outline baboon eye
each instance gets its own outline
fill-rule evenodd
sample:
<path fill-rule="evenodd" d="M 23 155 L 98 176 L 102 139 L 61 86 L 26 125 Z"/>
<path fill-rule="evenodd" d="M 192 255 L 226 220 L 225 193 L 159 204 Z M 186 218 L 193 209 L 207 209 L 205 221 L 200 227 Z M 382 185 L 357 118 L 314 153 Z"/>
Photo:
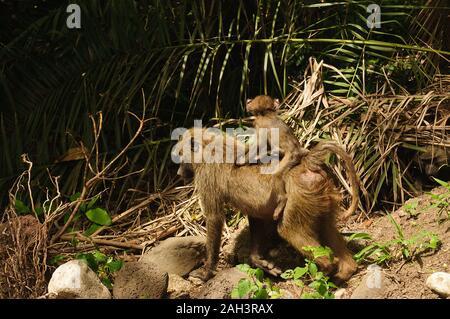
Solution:
<path fill-rule="evenodd" d="M 199 143 L 198 143 L 193 139 L 195 138 L 191 138 L 191 150 L 195 152 L 197 152 L 199 149 Z"/>
<path fill-rule="evenodd" d="M 246 102 L 246 104 L 249 104 L 252 100 L 251 99 L 247 99 Z"/>

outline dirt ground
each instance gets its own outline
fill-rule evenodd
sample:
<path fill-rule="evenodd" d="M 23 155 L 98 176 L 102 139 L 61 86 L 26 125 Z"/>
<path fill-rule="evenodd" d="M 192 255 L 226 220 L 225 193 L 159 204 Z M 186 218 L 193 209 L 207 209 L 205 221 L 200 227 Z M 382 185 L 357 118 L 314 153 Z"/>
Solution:
<path fill-rule="evenodd" d="M 442 209 L 431 206 L 437 202 L 429 195 L 425 194 L 418 197 L 408 200 L 403 207 L 392 213 L 392 217 L 400 227 L 405 239 L 413 238 L 424 231 L 436 234 L 441 243 L 437 251 L 412 252 L 412 257 L 408 260 L 401 256 L 400 249 L 393 249 L 392 254 L 394 258 L 386 263 L 380 265 L 387 280 L 380 298 L 419 298 L 424 299 L 439 298 L 439 296 L 432 292 L 425 284 L 427 277 L 431 274 L 438 271 L 449 272 L 450 258 L 450 221 L 448 217 L 449 207 Z M 349 248 L 355 253 L 373 242 L 384 243 L 400 237 L 395 225 L 385 214 L 368 219 L 357 216 L 352 217 L 342 229 L 343 234 L 357 232 L 369 234 L 373 239 L 350 242 Z M 232 230 L 232 234 L 229 243 L 225 245 L 219 268 L 224 269 L 229 268 L 238 263 L 244 263 L 248 254 L 248 229 L 241 225 L 236 229 Z M 363 261 L 359 265 L 358 270 L 350 280 L 338 288 L 345 288 L 344 298 L 349 298 L 366 273 L 367 267 L 372 263 Z M 299 264 L 300 256 L 291 248 L 282 246 L 276 258 L 284 269 L 294 267 Z M 287 298 L 298 298 L 301 291 L 295 284 L 281 280 L 273 279 L 277 286 L 285 290 Z M 443 194 L 450 191 L 443 187 L 438 187 L 431 192 L 435 194 Z"/>
<path fill-rule="evenodd" d="M 392 216 L 402 229 L 405 238 L 411 238 L 424 231 L 428 231 L 437 235 L 441 242 L 440 248 L 435 252 L 426 252 L 417 256 L 410 261 L 406 261 L 401 258 L 382 266 L 384 274 L 392 281 L 384 290 L 383 298 L 440 298 L 426 287 L 425 283 L 428 276 L 437 271 L 449 272 L 450 256 L 450 222 L 448 218 L 449 207 L 441 209 L 432 206 L 436 201 L 429 195 L 425 194 L 418 197 L 408 200 L 403 207 L 393 213 Z M 374 218 L 360 223 L 355 222 L 347 227 L 352 231 L 366 232 L 377 242 L 385 242 L 399 237 L 395 226 L 387 216 Z M 359 267 L 358 273 L 353 276 L 346 285 L 350 294 L 359 283 L 367 268 L 364 264 Z M 443 194 L 449 191 L 443 187 L 433 189 L 432 194 Z M 413 218 L 411 212 L 417 215 Z"/>

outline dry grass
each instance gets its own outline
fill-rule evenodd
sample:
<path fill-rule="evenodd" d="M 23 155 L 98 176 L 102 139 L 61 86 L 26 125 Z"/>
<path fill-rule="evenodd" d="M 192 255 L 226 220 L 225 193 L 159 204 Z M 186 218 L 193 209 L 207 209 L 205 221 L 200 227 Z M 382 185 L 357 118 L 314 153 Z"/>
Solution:
<path fill-rule="evenodd" d="M 358 97 L 352 99 L 326 95 L 321 75 L 324 70 L 338 72 L 334 67 L 311 60 L 303 82 L 294 85 L 294 91 L 286 98 L 284 116 L 297 133 L 300 140 L 308 147 L 311 143 L 320 139 L 331 139 L 339 142 L 353 156 L 356 168 L 361 181 L 361 188 L 363 196 L 360 208 L 368 214 L 382 202 L 398 206 L 416 193 L 410 171 L 413 161 L 410 151 L 419 152 L 427 145 L 438 147 L 450 147 L 450 75 L 439 75 L 433 84 L 421 94 L 409 95 L 393 94 L 388 81 L 378 94 L 365 96 L 361 92 Z M 335 170 L 342 183 L 348 190 L 348 185 L 343 177 L 341 167 L 336 166 Z"/>
<path fill-rule="evenodd" d="M 425 145 L 450 146 L 450 128 L 448 119 L 450 115 L 450 75 L 441 75 L 423 94 L 409 95 L 394 94 L 387 80 L 379 94 L 366 96 L 361 93 L 355 98 L 344 98 L 327 95 L 322 78 L 322 71 L 337 71 L 331 66 L 311 60 L 302 82 L 293 84 L 293 92 L 284 100 L 282 116 L 293 128 L 304 145 L 309 147 L 320 139 L 332 139 L 339 142 L 353 157 L 361 183 L 362 195 L 360 209 L 367 215 L 382 202 L 399 205 L 415 193 L 410 173 L 411 157 L 405 157 L 404 151 L 418 150 Z M 21 190 L 28 194 L 31 204 L 33 200 L 29 183 L 32 173 L 32 164 L 24 155 L 24 162 L 30 167 L 17 181 L 10 194 L 10 204 L 4 215 L 2 245 L 0 256 L 3 261 L 0 273 L 0 297 L 36 297 L 46 292 L 47 256 L 66 254 L 72 256 L 78 252 L 99 249 L 110 252 L 122 251 L 123 255 L 141 253 L 158 241 L 171 236 L 199 235 L 205 233 L 204 220 L 192 185 L 183 186 L 171 185 L 162 191 L 133 201 L 127 210 L 112 217 L 113 225 L 99 229 L 89 237 L 83 236 L 83 231 L 69 231 L 70 220 L 60 225 L 63 217 L 68 211 L 72 217 L 82 203 L 86 203 L 97 194 L 92 194 L 93 187 L 114 176 L 115 180 L 119 170 L 112 165 L 115 159 L 106 166 L 99 167 L 98 153 L 95 144 L 90 153 L 84 152 L 86 170 L 85 189 L 78 200 L 71 202 L 61 196 L 57 178 L 49 175 L 55 189 L 48 192 L 47 202 L 52 209 L 45 210 L 41 223 L 36 222 L 30 228 L 32 236 L 24 228 L 23 217 L 17 217 L 14 205 L 17 192 Z M 332 166 L 345 188 L 349 189 L 343 169 L 338 162 Z M 102 123 L 93 121 L 96 140 L 100 133 Z M 135 136 L 139 135 L 145 121 L 143 117 L 138 119 L 141 124 Z M 149 209 L 153 210 L 151 219 L 146 213 Z M 226 123 L 237 123 L 241 120 L 230 120 Z M 126 147 L 119 157 L 126 153 Z"/>

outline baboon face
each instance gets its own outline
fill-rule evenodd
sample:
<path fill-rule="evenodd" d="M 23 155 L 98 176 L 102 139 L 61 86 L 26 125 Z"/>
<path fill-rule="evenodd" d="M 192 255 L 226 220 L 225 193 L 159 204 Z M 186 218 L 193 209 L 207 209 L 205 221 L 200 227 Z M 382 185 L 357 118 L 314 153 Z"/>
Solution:
<path fill-rule="evenodd" d="M 181 176 L 185 183 L 189 183 L 194 177 L 195 173 L 193 165 L 192 166 L 193 160 L 193 155 L 198 148 L 197 142 L 188 134 L 184 134 L 180 139 L 176 146 L 180 150 L 178 151 L 179 161 L 179 167 L 177 171 L 177 175 Z M 186 155 L 184 150 L 190 150 Z"/>
<path fill-rule="evenodd" d="M 198 129 L 190 129 L 182 135 L 175 148 L 178 150 L 179 164 L 180 162 L 177 174 L 182 177 L 185 183 L 191 182 L 195 175 L 195 168 L 193 163 L 195 163 L 195 157 L 198 152 L 202 152 L 203 147 L 208 144 L 214 142 L 215 138 L 215 135 Z M 201 138 L 195 138 L 196 134 L 200 134 Z"/>
<path fill-rule="evenodd" d="M 177 175 L 181 176 L 184 182 L 187 183 L 191 182 L 193 180 L 195 173 L 194 175 L 194 170 L 192 164 L 188 163 L 181 163 L 178 169 L 177 174 Z"/>
<path fill-rule="evenodd" d="M 246 111 L 254 115 L 261 114 L 269 112 L 273 112 L 278 110 L 280 104 L 278 99 L 273 99 L 272 97 L 265 95 L 259 95 L 252 99 L 248 99 L 246 105 Z"/>

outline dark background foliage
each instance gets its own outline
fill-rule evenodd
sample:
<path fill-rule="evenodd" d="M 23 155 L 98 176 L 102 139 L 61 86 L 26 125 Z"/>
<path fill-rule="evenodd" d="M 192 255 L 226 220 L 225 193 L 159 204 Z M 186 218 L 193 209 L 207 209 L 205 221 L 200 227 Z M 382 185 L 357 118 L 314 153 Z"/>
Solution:
<path fill-rule="evenodd" d="M 106 205 L 113 211 L 125 208 L 135 195 L 129 189 L 138 189 L 146 193 L 158 192 L 172 184 L 175 171 L 169 155 L 171 143 L 169 138 L 172 128 L 192 125 L 194 119 L 202 118 L 205 125 L 210 125 L 218 119 L 244 117 L 243 103 L 247 97 L 265 93 L 283 98 L 291 92 L 293 82 L 302 80 L 310 56 L 336 67 L 349 81 L 343 81 L 331 70 L 324 74 L 327 91 L 335 96 L 350 97 L 381 92 L 387 77 L 398 92 L 416 92 L 427 86 L 438 72 L 447 68 L 446 60 L 441 58 L 448 49 L 448 10 L 431 7 L 427 1 L 381 1 L 383 23 L 381 29 L 369 29 L 366 25 L 366 6 L 374 1 L 248 1 L 190 0 L 30 1 L 7 1 L 0 2 L 0 199 L 3 205 L 7 202 L 7 190 L 24 168 L 20 160 L 21 153 L 28 153 L 34 164 L 33 188 L 43 191 L 48 183 L 46 168 L 54 175 L 61 175 L 62 191 L 67 197 L 80 189 L 83 161 L 58 161 L 81 141 L 88 146 L 94 143 L 89 115 L 102 111 L 105 123 L 101 143 L 102 155 L 105 161 L 114 156 L 128 141 L 137 127 L 126 111 L 141 113 L 145 103 L 150 122 L 142 136 L 127 154 L 128 163 L 124 170 L 131 171 L 145 168 L 142 173 L 111 185 Z M 82 29 L 69 30 L 66 26 L 66 8 L 69 3 L 79 3 L 82 14 Z M 432 5 L 444 7 L 446 1 L 433 1 Z M 35 199 L 42 201 L 43 193 Z M 442 50 L 440 55 L 432 50 Z"/>

